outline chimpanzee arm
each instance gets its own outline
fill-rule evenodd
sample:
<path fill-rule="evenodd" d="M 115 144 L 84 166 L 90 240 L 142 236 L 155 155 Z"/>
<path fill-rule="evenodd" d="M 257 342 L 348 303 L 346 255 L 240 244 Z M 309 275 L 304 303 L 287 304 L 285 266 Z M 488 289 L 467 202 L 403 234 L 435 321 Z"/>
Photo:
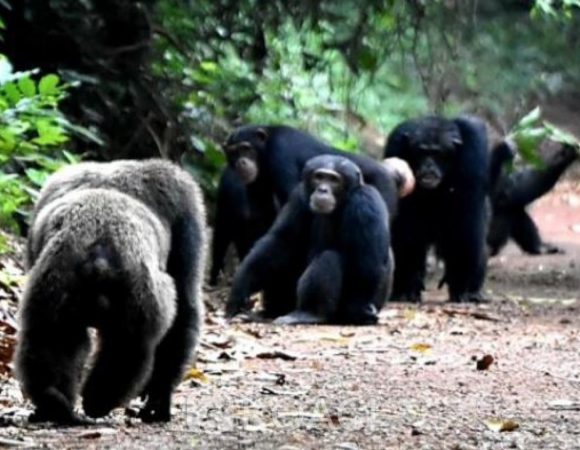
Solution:
<path fill-rule="evenodd" d="M 569 165 L 578 158 L 577 150 L 569 146 L 564 146 L 555 156 L 552 160 L 547 162 L 545 167 L 524 169 L 516 172 L 510 176 L 510 182 L 504 194 L 505 198 L 505 205 L 511 207 L 525 207 L 551 190 Z"/>
<path fill-rule="evenodd" d="M 485 276 L 486 266 L 485 242 L 487 217 L 486 202 L 488 183 L 488 152 L 485 125 L 479 119 L 462 117 L 454 120 L 461 132 L 463 143 L 457 157 L 457 173 L 455 173 L 455 181 L 450 197 L 451 204 L 441 248 L 446 265 L 445 276 L 449 289 L 449 294 L 452 301 L 469 301 L 478 300 Z"/>
<path fill-rule="evenodd" d="M 376 323 L 378 319 L 378 311 L 385 301 L 388 294 L 386 290 L 391 261 L 389 255 L 390 247 L 389 214 L 381 197 L 375 188 L 367 185 L 352 193 L 343 211 L 341 245 L 340 249 L 345 266 L 343 285 L 343 296 L 340 307 L 338 321 L 357 324 L 369 324 Z"/>
<path fill-rule="evenodd" d="M 247 202 L 245 192 L 245 187 L 237 177 L 237 175 L 232 169 L 226 168 L 221 177 L 219 182 L 216 206 L 216 210 L 211 250 L 212 254 L 212 263 L 209 284 L 213 286 L 217 284 L 219 273 L 223 270 L 225 257 L 230 244 L 235 241 L 235 227 L 240 226 L 243 219 L 243 212 Z"/>
<path fill-rule="evenodd" d="M 305 193 L 301 184 L 295 190 L 268 233 L 257 242 L 241 264 L 235 275 L 226 308 L 226 315 L 231 317 L 242 311 L 246 307 L 249 296 L 263 289 L 267 283 L 271 284 L 275 278 L 284 276 L 284 271 L 290 267 L 306 243 L 300 241 L 307 240 L 307 232 L 311 219 Z"/>
<path fill-rule="evenodd" d="M 502 176 L 504 165 L 513 161 L 517 150 L 515 146 L 515 143 L 508 139 L 504 139 L 494 147 L 491 153 L 489 169 L 489 189 L 491 193 L 497 188 Z"/>

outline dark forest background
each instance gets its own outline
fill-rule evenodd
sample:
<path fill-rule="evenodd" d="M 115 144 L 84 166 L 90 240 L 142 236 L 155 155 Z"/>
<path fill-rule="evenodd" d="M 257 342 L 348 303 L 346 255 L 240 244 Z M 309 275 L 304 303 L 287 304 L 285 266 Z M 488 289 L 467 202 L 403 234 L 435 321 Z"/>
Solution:
<path fill-rule="evenodd" d="M 355 0 L 335 1 L 185 0 L 0 0 L 0 227 L 15 230 L 26 220 L 26 211 L 46 176 L 62 165 L 83 159 L 102 160 L 161 156 L 180 161 L 197 177 L 211 200 L 224 159 L 218 147 L 234 126 L 249 122 L 290 124 L 308 130 L 344 149 L 377 154 L 388 131 L 403 119 L 430 112 L 449 114 L 468 112 L 482 116 L 498 134 L 505 134 L 522 116 L 538 105 L 560 125 L 575 131 L 580 125 L 580 1 L 470 0 L 395 1 Z"/>

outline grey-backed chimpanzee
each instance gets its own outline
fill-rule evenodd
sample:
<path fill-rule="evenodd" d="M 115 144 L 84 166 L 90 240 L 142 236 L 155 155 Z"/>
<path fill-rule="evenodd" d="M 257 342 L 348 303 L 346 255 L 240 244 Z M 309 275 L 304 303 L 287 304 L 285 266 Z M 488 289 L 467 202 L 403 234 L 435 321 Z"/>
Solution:
<path fill-rule="evenodd" d="M 212 243 L 212 263 L 210 274 L 209 285 L 216 285 L 220 273 L 223 269 L 225 257 L 229 246 L 233 244 L 239 259 L 242 260 L 256 241 L 264 235 L 275 219 L 277 212 L 272 195 L 260 191 L 259 187 L 254 183 L 246 187 L 234 169 L 226 167 L 220 179 L 217 196 L 215 218 Z"/>
<path fill-rule="evenodd" d="M 285 204 L 295 186 L 300 182 L 302 170 L 309 159 L 322 154 L 331 154 L 346 157 L 359 166 L 365 182 L 375 187 L 383 198 L 391 215 L 396 214 L 397 190 L 396 181 L 381 164 L 365 156 L 346 153 L 333 148 L 306 133 L 287 126 L 245 126 L 233 132 L 226 141 L 224 149 L 230 167 L 236 170 L 243 182 L 248 186 L 255 185 L 255 193 L 274 195 L 275 203 L 281 207 Z"/>
<path fill-rule="evenodd" d="M 140 393 L 145 395 L 146 403 L 139 416 L 145 422 L 169 421 L 172 392 L 195 353 L 203 317 L 201 286 L 205 263 L 205 210 L 199 188 L 187 173 L 168 161 L 150 160 L 146 161 L 117 161 L 109 163 L 83 163 L 65 168 L 51 176 L 40 193 L 27 243 L 27 265 L 30 270 L 20 310 L 21 325 L 15 358 L 16 372 L 25 393 L 30 397 L 36 408 L 31 420 L 73 424 L 86 421 L 73 411 L 77 395 L 81 392 L 85 414 L 99 418 Z M 98 329 L 99 344 L 94 363 L 84 380 L 83 371 L 90 352 L 89 327 Z"/>
<path fill-rule="evenodd" d="M 271 317 L 281 316 L 277 322 L 285 324 L 330 322 L 334 323 L 367 324 L 376 323 L 378 311 L 388 297 L 391 285 L 393 263 L 390 249 L 389 214 L 386 205 L 374 187 L 364 183 L 361 171 L 351 160 L 335 155 L 320 155 L 308 161 L 303 171 L 302 182 L 297 186 L 272 227 L 265 236 L 256 243 L 236 273 L 226 311 L 228 316 L 233 316 L 246 308 L 248 299 L 254 293 L 264 290 L 264 315 Z"/>
<path fill-rule="evenodd" d="M 482 299 L 480 294 L 486 271 L 486 253 L 485 240 L 487 225 L 486 199 L 488 186 L 488 161 L 487 136 L 484 124 L 479 119 L 463 117 L 452 119 L 430 116 L 403 122 L 392 131 L 386 144 L 385 157 L 398 157 L 408 162 L 415 176 L 416 182 L 414 191 L 400 201 L 398 214 L 393 225 L 393 249 L 395 256 L 395 273 L 392 300 L 420 301 L 424 284 L 426 257 L 429 247 L 434 245 L 445 266 L 444 282 L 448 284 L 449 298 L 453 301 L 476 301 Z"/>
<path fill-rule="evenodd" d="M 578 150 L 570 146 L 565 145 L 550 159 L 546 162 L 544 167 L 527 167 L 509 172 L 508 168 L 515 156 L 517 149 L 514 143 L 509 140 L 504 140 L 493 149 L 491 157 L 490 175 L 492 214 L 490 225 L 487 237 L 487 243 L 492 256 L 497 255 L 506 244 L 511 237 L 523 251 L 533 255 L 556 253 L 563 251 L 559 247 L 545 242 L 541 238 L 537 226 L 526 210 L 527 206 L 551 190 L 564 172 L 572 163 L 578 159 Z"/>

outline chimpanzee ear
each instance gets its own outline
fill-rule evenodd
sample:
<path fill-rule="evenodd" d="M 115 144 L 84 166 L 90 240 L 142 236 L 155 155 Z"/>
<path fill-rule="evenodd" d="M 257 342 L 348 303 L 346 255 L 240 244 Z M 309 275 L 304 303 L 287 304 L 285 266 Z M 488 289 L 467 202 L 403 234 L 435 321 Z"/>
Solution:
<path fill-rule="evenodd" d="M 256 135 L 259 140 L 263 143 L 265 143 L 268 137 L 268 133 L 266 129 L 262 128 L 257 128 L 256 131 Z"/>

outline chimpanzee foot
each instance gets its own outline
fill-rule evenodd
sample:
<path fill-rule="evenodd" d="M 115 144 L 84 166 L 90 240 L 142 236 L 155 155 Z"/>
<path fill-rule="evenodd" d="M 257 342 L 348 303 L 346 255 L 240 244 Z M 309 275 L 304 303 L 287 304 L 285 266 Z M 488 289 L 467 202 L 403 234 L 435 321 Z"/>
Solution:
<path fill-rule="evenodd" d="M 288 314 L 277 318 L 273 323 L 277 325 L 287 325 L 310 324 L 321 324 L 327 322 L 325 318 L 321 316 L 305 311 L 296 310 Z"/>

